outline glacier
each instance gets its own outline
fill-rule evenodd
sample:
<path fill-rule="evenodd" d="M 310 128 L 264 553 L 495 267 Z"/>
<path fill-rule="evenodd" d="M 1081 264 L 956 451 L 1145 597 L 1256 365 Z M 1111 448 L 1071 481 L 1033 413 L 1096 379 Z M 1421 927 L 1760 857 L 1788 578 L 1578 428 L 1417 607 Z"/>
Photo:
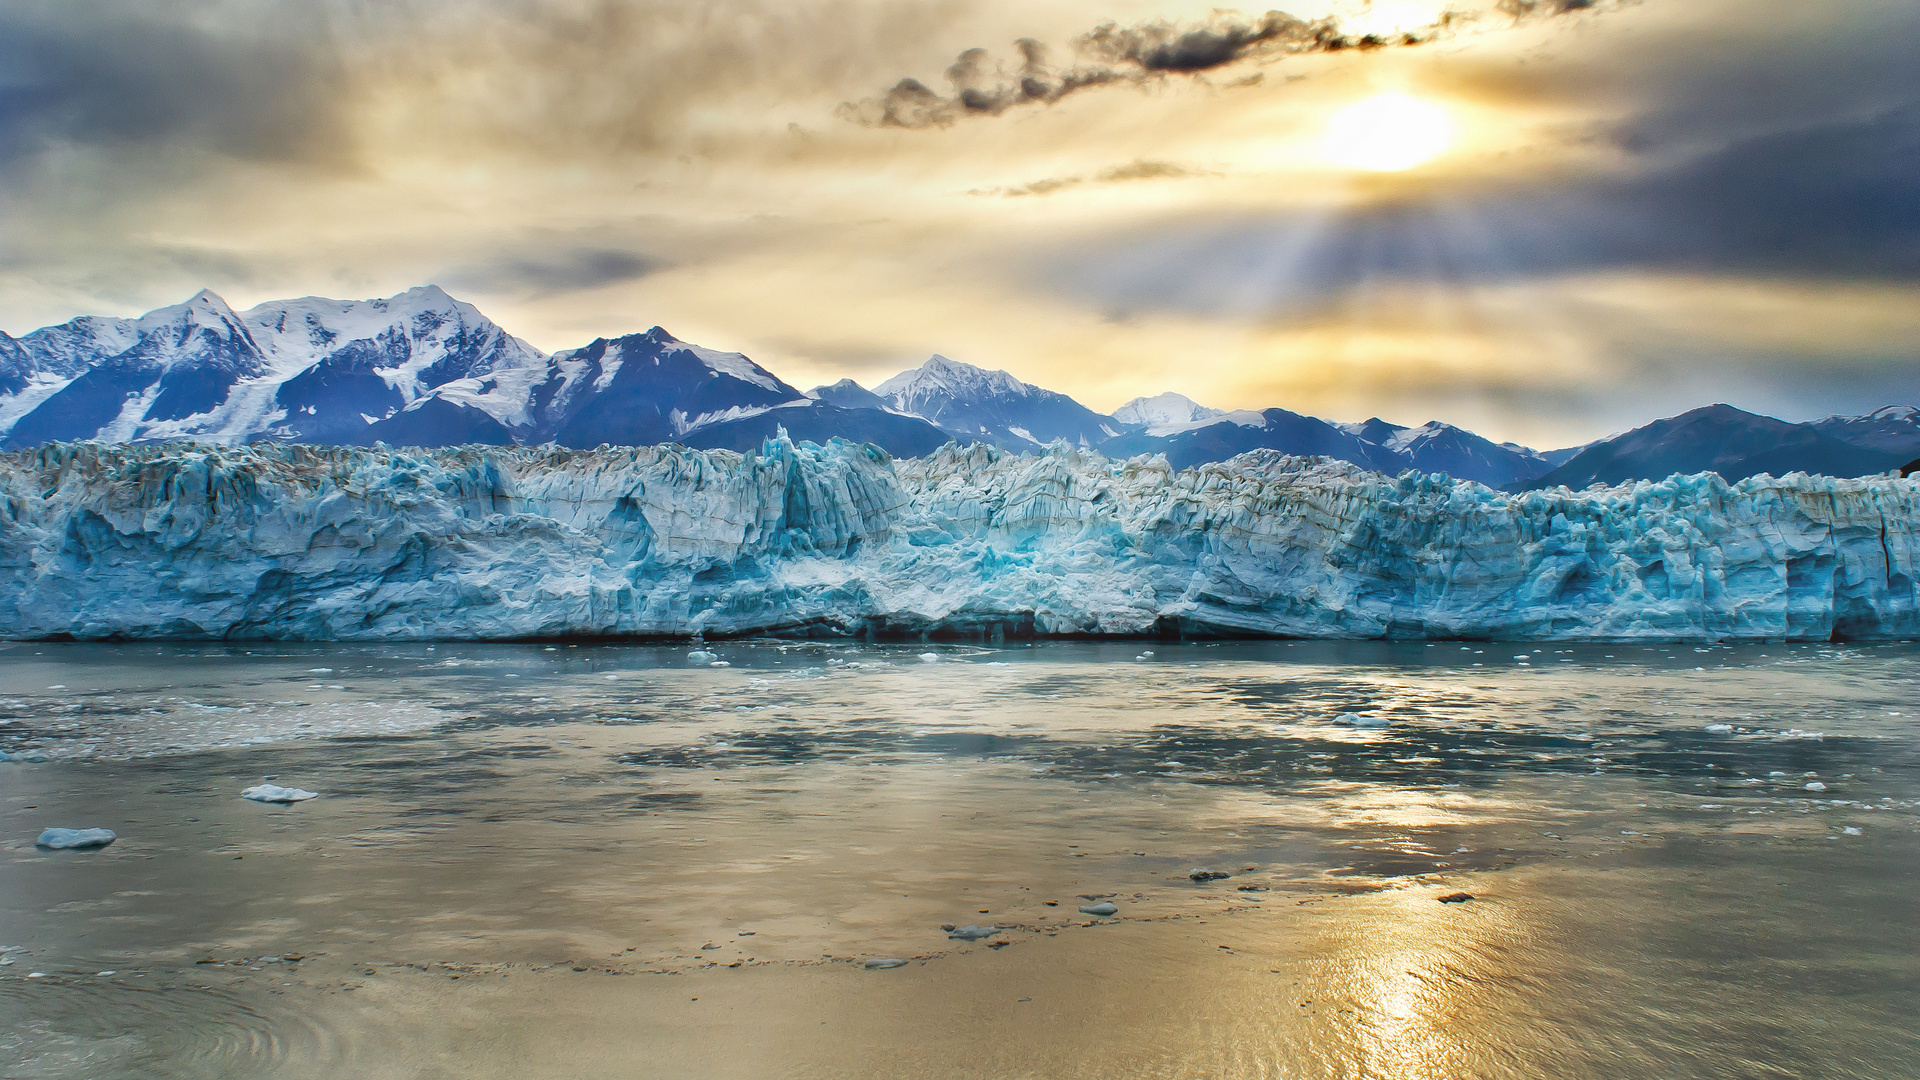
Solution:
<path fill-rule="evenodd" d="M 482 446 L 410 451 L 266 443 L 248 445 L 56 443 L 0 455 L 0 633 L 12 638 L 397 640 L 586 637 L 684 638 L 779 634 L 979 640 L 1052 636 L 1257 636 L 1688 641 L 1874 639 L 1920 637 L 1915 591 L 1920 478 L 1753 477 L 1730 485 L 1711 473 L 1615 486 L 1506 493 L 1432 472 L 1386 477 L 1343 462 L 1261 451 L 1182 470 L 1155 456 L 1117 460 L 1062 442 L 1022 455 L 979 442 L 898 461 L 871 444 L 795 442 L 781 434 L 748 453 L 669 446 L 587 449 Z"/>

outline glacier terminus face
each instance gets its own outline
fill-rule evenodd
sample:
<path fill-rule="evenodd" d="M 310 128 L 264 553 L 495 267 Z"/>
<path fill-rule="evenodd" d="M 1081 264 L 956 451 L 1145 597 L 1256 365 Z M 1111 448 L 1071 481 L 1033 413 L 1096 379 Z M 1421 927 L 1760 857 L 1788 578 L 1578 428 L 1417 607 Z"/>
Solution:
<path fill-rule="evenodd" d="M 1920 479 L 1757 476 L 1729 486 L 1713 473 L 1619 486 L 1507 493 L 1418 471 L 1390 478 L 1341 462 L 1261 451 L 1178 471 L 1156 456 L 1119 461 L 1061 442 L 1027 455 L 977 443 L 898 462 L 870 444 L 794 442 L 782 435 L 747 453 L 666 445 L 634 448 L 476 447 L 413 451 L 260 443 L 249 445 L 56 443 L 0 456 L 0 624 L 12 638 L 515 639 L 562 636 L 722 636 L 772 633 L 980 639 L 1141 635 L 1691 640 L 1882 639 L 1920 636 L 1915 589 Z"/>

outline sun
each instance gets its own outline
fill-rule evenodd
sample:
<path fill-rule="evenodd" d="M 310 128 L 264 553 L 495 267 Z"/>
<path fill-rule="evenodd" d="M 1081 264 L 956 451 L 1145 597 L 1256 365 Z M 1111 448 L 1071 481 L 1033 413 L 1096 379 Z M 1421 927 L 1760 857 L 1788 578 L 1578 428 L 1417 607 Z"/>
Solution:
<path fill-rule="evenodd" d="M 1324 155 L 1333 162 L 1351 168 L 1372 171 L 1401 171 L 1433 160 L 1448 148 L 1453 134 L 1447 112 L 1435 104 L 1403 94 L 1389 92 L 1351 105 L 1335 113 L 1328 122 L 1322 145 Z"/>

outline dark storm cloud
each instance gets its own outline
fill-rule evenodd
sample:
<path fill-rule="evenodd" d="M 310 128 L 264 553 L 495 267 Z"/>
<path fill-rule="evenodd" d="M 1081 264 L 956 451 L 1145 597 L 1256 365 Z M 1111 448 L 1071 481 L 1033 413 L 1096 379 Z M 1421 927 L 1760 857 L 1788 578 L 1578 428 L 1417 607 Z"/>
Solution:
<path fill-rule="evenodd" d="M 1081 90 L 1115 84 L 1140 84 L 1174 75 L 1197 75 L 1243 61 L 1297 54 L 1420 44 L 1445 30 L 1452 17 L 1418 31 L 1388 37 L 1348 34 L 1331 18 L 1307 21 L 1277 10 L 1258 17 L 1223 11 L 1204 24 L 1185 26 L 1159 20 L 1126 27 L 1106 22 L 1077 38 L 1073 46 L 1079 62 L 1063 68 L 1051 65 L 1046 45 L 1028 38 L 1015 42 L 1016 59 L 998 59 L 980 47 L 963 51 L 944 74 L 953 91 L 945 96 L 913 78 L 902 79 L 882 96 L 841 106 L 841 116 L 867 126 L 917 128 L 948 125 L 965 116 L 998 115 L 1018 105 L 1052 103 Z"/>
<path fill-rule="evenodd" d="M 577 248 L 569 250 L 545 251 L 538 254 L 506 256 L 449 270 L 437 276 L 453 287 L 488 293 L 542 296 L 590 289 L 634 280 L 661 269 L 663 264 L 652 258 L 625 250 L 601 248 Z"/>
<path fill-rule="evenodd" d="M 1920 102 L 1861 119 L 1845 118 L 1753 138 L 1622 179 L 1495 187 L 1367 207 L 1329 216 L 1298 214 L 1163 226 L 1092 244 L 1079 255 L 1048 265 L 1047 280 L 1072 281 L 1107 307 L 1269 315 L 1312 306 L 1380 282 L 1497 283 L 1573 273 L 1631 270 L 1803 278 L 1920 282 Z"/>
<path fill-rule="evenodd" d="M 301 43 L 324 38 L 305 9 L 279 10 L 269 19 L 248 19 L 241 10 L 220 11 L 218 20 L 166 19 L 164 9 L 149 4 L 42 2 L 0 3 L 0 169 L 21 164 L 40 151 L 56 147 L 200 149 L 250 159 L 315 159 L 337 148 L 340 78 L 322 50 Z"/>

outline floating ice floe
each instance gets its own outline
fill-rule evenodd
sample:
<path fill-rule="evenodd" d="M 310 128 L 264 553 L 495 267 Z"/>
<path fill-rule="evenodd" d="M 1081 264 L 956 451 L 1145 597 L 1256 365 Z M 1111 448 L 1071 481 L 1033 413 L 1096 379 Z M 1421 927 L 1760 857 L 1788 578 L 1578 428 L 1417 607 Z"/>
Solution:
<path fill-rule="evenodd" d="M 43 763 L 49 761 L 48 755 L 37 751 L 24 751 L 13 753 L 0 752 L 0 762 L 35 763 Z"/>
<path fill-rule="evenodd" d="M 1341 714 L 1334 720 L 1336 724 L 1361 728 L 1373 728 L 1390 726 L 1391 721 L 1384 717 L 1364 715 L 1349 712 Z"/>
<path fill-rule="evenodd" d="M 1098 903 L 1079 906 L 1078 910 L 1084 914 L 1099 916 L 1111 916 L 1117 913 L 1117 905 L 1110 901 L 1104 901 Z"/>
<path fill-rule="evenodd" d="M 1827 785 L 1819 781 L 1813 781 L 1805 784 L 1803 789 L 1812 792 L 1823 792 L 1827 790 Z"/>
<path fill-rule="evenodd" d="M 975 925 L 968 925 L 953 928 L 947 931 L 950 939 L 973 941 L 992 936 L 999 932 L 999 927 L 992 925 L 985 926 Z"/>
<path fill-rule="evenodd" d="M 271 784 L 263 784 L 245 789 L 241 792 L 241 797 L 257 802 L 270 803 L 291 803 L 316 798 L 318 793 L 294 787 L 287 787 Z"/>
<path fill-rule="evenodd" d="M 940 657 L 935 653 L 929 652 L 920 654 L 918 660 L 927 663 L 935 663 L 939 661 Z"/>
<path fill-rule="evenodd" d="M 1731 725 L 1723 723 L 1707 724 L 1704 730 L 1709 733 L 1720 734 L 1728 734 L 1732 733 L 1733 729 Z"/>
<path fill-rule="evenodd" d="M 704 664 L 709 663 L 718 659 L 717 654 L 704 650 L 693 650 L 688 653 L 686 658 L 690 662 L 698 664 Z"/>
<path fill-rule="evenodd" d="M 906 966 L 907 960 L 899 958 L 870 958 L 863 963 L 866 969 L 892 969 Z"/>
<path fill-rule="evenodd" d="M 102 848 L 114 842 L 118 837 L 112 830 L 101 828 L 72 829 L 55 827 L 47 827 L 37 838 L 36 847 L 51 849 L 85 849 Z"/>

